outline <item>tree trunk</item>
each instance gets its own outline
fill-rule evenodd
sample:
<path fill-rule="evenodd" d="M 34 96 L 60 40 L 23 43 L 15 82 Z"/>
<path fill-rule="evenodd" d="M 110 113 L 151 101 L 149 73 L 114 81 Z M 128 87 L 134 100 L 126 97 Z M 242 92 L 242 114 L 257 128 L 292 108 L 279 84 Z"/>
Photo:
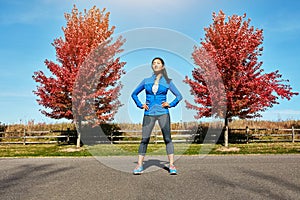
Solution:
<path fill-rule="evenodd" d="M 227 147 L 228 147 L 228 117 L 226 117 L 225 120 L 225 124 L 224 139 L 224 146 Z"/>
<path fill-rule="evenodd" d="M 82 125 L 81 122 L 82 121 L 80 117 L 79 118 L 77 132 L 77 142 L 76 147 L 79 148 L 80 148 L 81 134 Z"/>

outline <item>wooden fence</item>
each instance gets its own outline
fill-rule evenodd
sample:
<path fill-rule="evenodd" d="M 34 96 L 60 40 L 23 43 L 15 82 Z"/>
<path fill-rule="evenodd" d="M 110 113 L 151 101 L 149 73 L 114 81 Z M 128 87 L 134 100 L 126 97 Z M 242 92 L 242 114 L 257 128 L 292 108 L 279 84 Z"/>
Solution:
<path fill-rule="evenodd" d="M 77 132 L 75 131 L 70 130 L 62 131 L 28 131 L 24 129 L 22 132 L 0 132 L 0 144 L 25 144 L 23 145 L 30 144 L 47 144 L 64 142 L 69 143 L 75 143 L 72 141 L 75 141 L 77 137 Z"/>
<path fill-rule="evenodd" d="M 300 129 L 296 129 L 293 127 L 290 129 L 264 129 L 262 128 L 258 129 L 245 127 L 244 129 L 229 129 L 229 142 L 232 143 L 269 142 L 300 142 Z M 38 144 L 61 143 L 61 142 L 70 144 L 76 142 L 77 136 L 77 132 L 72 130 L 62 131 L 28 131 L 24 130 L 23 132 L 0 132 L 0 144 Z M 221 129 L 215 130 L 215 135 L 212 130 L 208 136 L 207 131 L 201 128 L 196 130 L 172 130 L 172 141 L 175 143 L 202 143 L 204 139 L 208 142 L 207 138 L 210 138 L 211 143 L 223 142 L 224 137 L 223 135 L 224 131 L 223 130 L 220 136 Z M 139 143 L 141 138 L 141 130 L 117 130 L 119 131 L 113 132 L 109 135 L 100 134 L 96 136 L 91 136 L 90 140 L 94 140 L 93 144 L 102 143 L 118 144 L 123 143 Z M 154 129 L 151 138 L 151 143 L 163 143 L 163 137 L 160 130 Z"/>
<path fill-rule="evenodd" d="M 296 129 L 293 127 L 290 128 L 292 129 L 271 129 L 261 128 L 259 129 L 246 127 L 246 128 L 242 130 L 245 131 L 246 138 L 246 142 L 268 142 L 272 141 L 283 142 L 293 142 L 293 143 L 297 141 L 298 143 L 300 140 L 300 129 Z M 230 129 L 233 130 L 235 129 Z"/>
<path fill-rule="evenodd" d="M 111 143 L 140 143 L 142 132 L 141 134 L 141 130 L 118 130 L 117 132 L 123 134 L 114 136 L 113 132 L 110 136 L 111 140 L 110 139 Z M 190 130 L 171 130 L 172 136 L 172 142 L 177 143 L 189 143 L 194 142 L 195 138 L 198 134 L 194 131 Z M 150 140 L 150 143 L 156 143 L 154 144 L 160 143 L 164 143 L 163 136 L 160 130 L 155 130 L 152 131 L 152 132 Z"/>

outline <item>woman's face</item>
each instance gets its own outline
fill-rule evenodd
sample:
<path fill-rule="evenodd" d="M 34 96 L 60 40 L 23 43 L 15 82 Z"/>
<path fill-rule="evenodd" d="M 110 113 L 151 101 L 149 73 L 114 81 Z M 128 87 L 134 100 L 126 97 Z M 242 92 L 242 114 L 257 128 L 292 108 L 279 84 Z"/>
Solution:
<path fill-rule="evenodd" d="M 152 68 L 154 72 L 160 72 L 163 68 L 164 70 L 164 67 L 161 61 L 162 60 L 156 59 L 152 62 Z"/>

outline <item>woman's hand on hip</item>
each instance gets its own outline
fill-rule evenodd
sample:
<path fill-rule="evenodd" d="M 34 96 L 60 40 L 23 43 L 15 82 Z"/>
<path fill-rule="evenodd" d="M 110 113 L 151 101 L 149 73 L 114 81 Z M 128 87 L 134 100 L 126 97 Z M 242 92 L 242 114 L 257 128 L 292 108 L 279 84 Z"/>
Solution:
<path fill-rule="evenodd" d="M 146 110 L 150 109 L 149 108 L 147 104 L 143 104 L 142 108 Z"/>
<path fill-rule="evenodd" d="M 162 107 L 167 108 L 171 107 L 170 106 L 168 102 L 163 102 L 162 105 Z"/>

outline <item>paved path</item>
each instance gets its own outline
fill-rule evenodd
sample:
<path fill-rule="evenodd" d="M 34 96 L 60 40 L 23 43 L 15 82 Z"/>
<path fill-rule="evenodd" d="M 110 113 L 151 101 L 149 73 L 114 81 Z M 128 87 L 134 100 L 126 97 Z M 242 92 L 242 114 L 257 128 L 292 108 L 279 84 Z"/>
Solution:
<path fill-rule="evenodd" d="M 177 176 L 170 176 L 164 168 L 166 161 L 164 156 L 148 157 L 145 163 L 146 172 L 138 177 L 126 172 L 130 168 L 135 166 L 135 157 L 77 158 L 26 158 L 20 159 L 4 158 L 0 159 L 0 200 L 19 199 L 25 200 L 30 199 L 68 199 L 72 200 L 83 199 L 91 200 L 98 199 L 221 199 L 300 199 L 300 155 L 254 155 L 250 156 L 207 156 L 203 158 L 196 156 L 182 156 L 176 162 L 179 173 Z"/>

